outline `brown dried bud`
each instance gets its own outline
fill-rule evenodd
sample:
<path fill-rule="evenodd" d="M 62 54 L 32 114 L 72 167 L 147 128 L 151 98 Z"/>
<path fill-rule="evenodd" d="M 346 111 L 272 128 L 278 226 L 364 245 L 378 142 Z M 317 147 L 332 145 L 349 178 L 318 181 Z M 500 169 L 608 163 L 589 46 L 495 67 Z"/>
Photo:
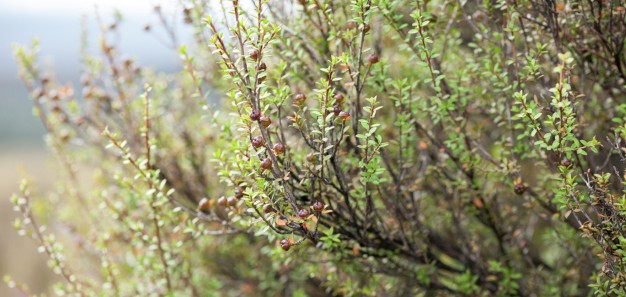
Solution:
<path fill-rule="evenodd" d="M 300 93 L 298 94 L 294 97 L 294 99 L 297 103 L 301 103 L 305 101 L 306 100 L 306 96 L 304 94 Z"/>
<path fill-rule="evenodd" d="M 277 154 L 281 154 L 285 152 L 286 150 L 286 146 L 284 144 L 279 142 L 280 143 L 276 143 L 273 147 L 274 152 Z"/>
<path fill-rule="evenodd" d="M 202 212 L 208 212 L 210 209 L 211 205 L 210 200 L 206 198 L 203 198 L 199 201 L 197 209 L 198 210 Z"/>
<path fill-rule="evenodd" d="M 318 201 L 314 203 L 312 207 L 313 211 L 317 213 L 321 213 L 322 212 L 324 208 L 324 204 L 320 201 Z"/>
<path fill-rule="evenodd" d="M 227 200 L 227 204 L 232 207 L 236 206 L 237 202 L 237 200 L 233 197 L 229 197 Z"/>
<path fill-rule="evenodd" d="M 261 147 L 265 144 L 265 140 L 264 140 L 263 136 L 257 136 L 252 139 L 252 143 L 253 147 L 257 148 Z"/>
<path fill-rule="evenodd" d="M 309 211 L 305 208 L 303 208 L 298 211 L 298 216 L 302 219 L 304 219 L 308 217 L 309 215 Z"/>
<path fill-rule="evenodd" d="M 259 120 L 262 126 L 266 128 L 272 123 L 272 121 L 268 116 L 262 115 Z"/>
<path fill-rule="evenodd" d="M 250 118 L 252 121 L 256 121 L 260 119 L 261 115 L 261 112 L 259 110 L 255 109 L 253 110 L 252 110 L 250 114 Z"/>
<path fill-rule="evenodd" d="M 271 169 L 273 167 L 272 162 L 270 158 L 266 158 L 264 159 L 263 159 L 260 165 L 262 169 L 267 170 Z"/>
<path fill-rule="evenodd" d="M 333 114 L 334 112 L 335 116 L 338 116 L 342 111 L 341 105 L 337 104 L 333 106 Z"/>
<path fill-rule="evenodd" d="M 380 61 L 380 57 L 377 54 L 373 53 L 375 54 L 371 54 L 366 58 L 368 62 L 368 63 L 372 64 L 372 65 L 377 63 Z"/>
<path fill-rule="evenodd" d="M 345 121 L 346 120 L 350 118 L 350 114 L 348 112 L 342 111 L 338 114 L 338 117 Z"/>
<path fill-rule="evenodd" d="M 315 155 L 313 153 L 309 153 L 306 157 L 306 160 L 309 162 L 314 162 L 316 159 Z"/>
<path fill-rule="evenodd" d="M 256 68 L 257 71 L 265 71 L 267 68 L 266 64 L 263 62 L 261 62 Z"/>
<path fill-rule="evenodd" d="M 364 24 L 363 27 L 363 32 L 365 33 L 369 32 L 371 28 L 369 24 Z"/>
<path fill-rule="evenodd" d="M 235 198 L 239 199 L 243 198 L 244 194 L 244 189 L 241 187 L 237 187 L 234 192 L 234 194 Z"/>
<path fill-rule="evenodd" d="M 340 104 L 344 102 L 344 95 L 341 93 L 339 93 L 334 96 L 334 97 L 336 101 L 336 102 Z"/>
<path fill-rule="evenodd" d="M 268 204 L 269 205 L 265 205 L 263 208 L 264 213 L 273 213 L 275 211 L 273 207 L 272 206 Z"/>
<path fill-rule="evenodd" d="M 521 182 L 516 184 L 515 184 L 514 188 L 514 192 L 518 195 L 519 195 L 523 194 L 526 190 L 526 186 L 522 183 Z"/>
<path fill-rule="evenodd" d="M 223 196 L 221 196 L 217 201 L 218 205 L 223 206 L 228 206 L 228 200 Z"/>
<path fill-rule="evenodd" d="M 257 61 L 259 57 L 259 51 L 255 49 L 251 49 L 253 50 L 250 50 L 248 56 L 249 54 L 249 56 L 252 60 Z"/>
<path fill-rule="evenodd" d="M 292 244 L 290 240 L 286 239 L 282 239 L 280 242 L 280 244 L 281 248 L 285 251 L 287 251 L 291 248 Z"/>

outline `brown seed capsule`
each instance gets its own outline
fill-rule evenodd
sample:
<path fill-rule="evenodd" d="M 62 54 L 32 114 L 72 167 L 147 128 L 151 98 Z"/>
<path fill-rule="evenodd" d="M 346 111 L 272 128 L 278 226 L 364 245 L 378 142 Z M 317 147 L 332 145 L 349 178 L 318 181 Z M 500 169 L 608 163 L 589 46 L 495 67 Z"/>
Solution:
<path fill-rule="evenodd" d="M 316 159 L 315 155 L 313 153 L 309 153 L 306 158 L 308 162 L 314 162 Z"/>
<path fill-rule="evenodd" d="M 346 120 L 350 118 L 350 114 L 348 112 L 342 111 L 338 114 L 338 117 L 345 121 Z"/>
<path fill-rule="evenodd" d="M 268 204 L 269 205 L 265 205 L 263 208 L 264 213 L 273 213 L 275 211 L 273 207 L 272 206 Z"/>
<path fill-rule="evenodd" d="M 223 206 L 228 206 L 228 200 L 223 196 L 221 196 L 217 201 L 218 205 Z"/>
<path fill-rule="evenodd" d="M 380 61 L 380 57 L 377 54 L 373 53 L 375 54 L 371 54 L 366 58 L 369 64 L 375 64 L 379 62 Z"/>
<path fill-rule="evenodd" d="M 206 212 L 210 210 L 210 206 L 211 206 L 210 200 L 206 198 L 202 198 L 199 202 L 198 205 L 197 210 L 204 212 Z"/>
<path fill-rule="evenodd" d="M 243 198 L 244 194 L 244 189 L 241 187 L 237 187 L 234 192 L 234 194 L 235 198 L 239 199 Z"/>
<path fill-rule="evenodd" d="M 337 103 L 341 104 L 342 102 L 343 104 L 344 99 L 344 95 L 341 93 L 339 93 L 334 96 L 334 97 Z"/>
<path fill-rule="evenodd" d="M 307 209 L 303 208 L 299 210 L 298 215 L 301 219 L 304 219 L 308 217 L 309 215 L 309 211 Z"/>
<path fill-rule="evenodd" d="M 268 116 L 262 115 L 259 120 L 262 126 L 266 128 L 272 123 L 272 121 Z"/>
<path fill-rule="evenodd" d="M 369 24 L 364 24 L 363 27 L 363 32 L 365 33 L 369 32 L 371 28 Z"/>
<path fill-rule="evenodd" d="M 281 154 L 285 152 L 286 150 L 286 146 L 284 144 L 279 142 L 280 143 L 276 143 L 273 147 L 274 152 L 277 154 Z"/>
<path fill-rule="evenodd" d="M 335 116 L 338 116 L 342 111 L 341 105 L 337 104 L 333 106 L 333 114 L 334 112 Z"/>
<path fill-rule="evenodd" d="M 252 145 L 256 148 L 262 147 L 265 143 L 263 136 L 257 136 L 252 139 Z"/>
<path fill-rule="evenodd" d="M 270 158 L 266 158 L 264 159 L 263 159 L 260 165 L 262 169 L 267 170 L 272 168 L 273 167 L 272 162 Z"/>
<path fill-rule="evenodd" d="M 284 251 L 288 251 L 291 248 L 292 244 L 289 239 L 283 239 L 280 241 L 280 245 L 281 247 Z"/>
<path fill-rule="evenodd" d="M 526 186 L 522 183 L 516 183 L 514 187 L 514 192 L 518 195 L 519 195 L 523 194 L 526 190 Z"/>
<path fill-rule="evenodd" d="M 306 96 L 304 94 L 300 93 L 296 95 L 295 95 L 294 99 L 297 103 L 301 103 L 305 101 L 306 100 Z"/>
<path fill-rule="evenodd" d="M 250 116 L 249 116 L 252 121 L 256 121 L 260 119 L 261 115 L 261 112 L 259 110 L 255 109 L 251 111 Z"/>
<path fill-rule="evenodd" d="M 312 206 L 313 211 L 317 213 L 321 213 L 322 212 L 324 208 L 324 204 L 320 201 L 316 201 Z"/>
<path fill-rule="evenodd" d="M 227 204 L 232 207 L 236 206 L 237 202 L 237 200 L 233 197 L 229 197 L 227 200 Z"/>
<path fill-rule="evenodd" d="M 263 62 L 261 62 L 256 68 L 257 71 L 265 71 L 267 68 L 266 64 Z"/>
<path fill-rule="evenodd" d="M 249 56 L 252 60 L 257 61 L 259 57 L 259 51 L 255 49 L 251 49 L 253 50 L 250 50 L 248 56 L 249 54 Z"/>

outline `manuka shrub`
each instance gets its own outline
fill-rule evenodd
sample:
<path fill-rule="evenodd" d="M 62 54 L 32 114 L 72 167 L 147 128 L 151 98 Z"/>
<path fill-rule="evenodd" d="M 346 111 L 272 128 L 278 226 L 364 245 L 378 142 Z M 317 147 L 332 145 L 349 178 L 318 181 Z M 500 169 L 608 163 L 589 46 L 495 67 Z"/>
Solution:
<path fill-rule="evenodd" d="M 119 26 L 102 26 L 99 53 L 85 53 L 82 86 L 67 86 L 37 68 L 36 48 L 16 47 L 15 53 L 24 82 L 32 94 L 35 110 L 48 132 L 47 141 L 64 172 L 62 185 L 52 194 L 55 204 L 33 197 L 26 182 L 13 202 L 24 217 L 15 222 L 17 230 L 34 238 L 62 280 L 55 288 L 57 294 L 76 296 L 398 296 L 626 296 L 626 175 L 626 53 L 626 12 L 624 1 L 510 1 L 298 0 L 221 1 L 217 7 L 204 1 L 182 0 L 184 21 L 193 28 L 195 43 L 180 46 L 181 71 L 162 75 L 123 58 L 110 33 Z M 40 220 L 66 232 L 59 241 L 41 227 Z M 162 11 L 157 9 L 167 33 L 173 31 Z"/>

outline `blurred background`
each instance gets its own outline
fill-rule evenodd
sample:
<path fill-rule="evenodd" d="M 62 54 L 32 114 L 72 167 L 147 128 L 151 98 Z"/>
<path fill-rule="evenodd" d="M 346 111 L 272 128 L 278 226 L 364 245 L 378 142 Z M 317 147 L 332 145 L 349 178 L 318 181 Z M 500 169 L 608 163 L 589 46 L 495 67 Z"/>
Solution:
<path fill-rule="evenodd" d="M 38 193 L 44 193 L 52 188 L 55 182 L 56 162 L 49 154 L 44 143 L 44 131 L 41 124 L 32 114 L 32 104 L 24 86 L 17 76 L 17 69 L 12 54 L 11 44 L 30 44 L 34 37 L 40 40 L 40 61 L 44 70 L 54 73 L 55 78 L 62 84 L 71 83 L 77 87 L 81 71 L 80 58 L 80 38 L 83 27 L 87 29 L 90 52 L 96 53 L 99 32 L 95 16 L 97 11 L 105 25 L 112 20 L 116 9 L 122 14 L 123 20 L 118 27 L 119 35 L 117 41 L 124 55 L 134 59 L 141 65 L 167 72 L 178 70 L 177 51 L 164 45 L 165 33 L 159 25 L 158 17 L 154 13 L 154 5 L 160 5 L 167 16 L 174 10 L 180 10 L 176 1 L 122 0 L 0 0 L 0 277 L 10 274 L 15 281 L 28 284 L 33 293 L 50 293 L 49 286 L 57 280 L 46 266 L 46 256 L 37 253 L 35 243 L 28 238 L 18 236 L 11 225 L 17 214 L 12 209 L 9 199 L 18 189 L 20 179 L 28 176 Z M 0 282 L 0 296 L 21 296 L 18 292 L 8 289 L 5 283 Z M 179 33 L 183 29 L 179 18 L 173 20 Z M 147 23 L 153 28 L 148 34 L 143 29 Z"/>

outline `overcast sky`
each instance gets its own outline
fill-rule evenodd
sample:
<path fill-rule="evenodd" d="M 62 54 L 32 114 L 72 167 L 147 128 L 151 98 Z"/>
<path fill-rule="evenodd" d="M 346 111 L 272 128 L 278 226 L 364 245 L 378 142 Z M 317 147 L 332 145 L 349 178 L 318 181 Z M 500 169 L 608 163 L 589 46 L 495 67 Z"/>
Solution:
<path fill-rule="evenodd" d="M 178 1 L 173 0 L 0 0 L 0 145 L 18 139 L 40 139 L 43 132 L 31 114 L 31 104 L 23 84 L 17 77 L 17 69 L 12 54 L 11 43 L 29 44 L 36 36 L 40 41 L 40 62 L 44 64 L 44 68 L 53 68 L 61 82 L 76 82 L 80 75 L 80 38 L 83 19 L 87 18 L 90 44 L 96 44 L 99 34 L 95 19 L 95 9 L 96 5 L 104 22 L 108 23 L 112 20 L 113 12 L 117 9 L 122 13 L 124 20 L 120 26 L 118 43 L 124 56 L 134 58 L 143 66 L 149 66 L 161 71 L 175 71 L 179 65 L 178 55 L 176 51 L 163 45 L 155 34 L 165 38 L 163 31 L 158 29 L 157 18 L 153 12 L 154 4 L 160 4 L 165 13 L 176 10 Z M 150 34 L 144 33 L 143 28 L 145 24 L 151 24 L 154 28 Z M 97 46 L 91 45 L 91 52 L 97 53 Z M 179 31 L 184 30 L 184 26 L 178 24 Z"/>

